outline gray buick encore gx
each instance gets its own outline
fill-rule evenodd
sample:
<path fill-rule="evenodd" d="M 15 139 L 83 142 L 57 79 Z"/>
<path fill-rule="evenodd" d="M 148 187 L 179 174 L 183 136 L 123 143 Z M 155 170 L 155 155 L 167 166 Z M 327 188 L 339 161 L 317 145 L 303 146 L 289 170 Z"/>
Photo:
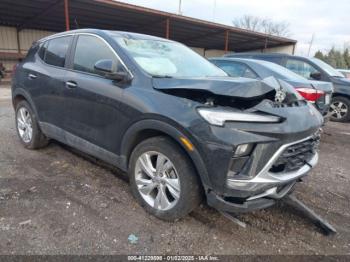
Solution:
<path fill-rule="evenodd" d="M 82 29 L 53 35 L 35 42 L 22 62 L 16 67 L 12 87 L 12 99 L 15 110 L 17 133 L 24 147 L 32 150 L 46 146 L 52 138 L 113 165 L 128 173 L 131 190 L 137 201 L 150 213 L 161 219 L 174 220 L 185 216 L 205 199 L 209 205 L 223 211 L 242 212 L 269 207 L 290 192 L 295 184 L 313 168 L 318 160 L 319 129 L 323 122 L 321 114 L 288 84 L 273 78 L 258 80 L 228 77 L 226 73 L 182 44 L 162 38 L 133 33 L 87 29 Z"/>

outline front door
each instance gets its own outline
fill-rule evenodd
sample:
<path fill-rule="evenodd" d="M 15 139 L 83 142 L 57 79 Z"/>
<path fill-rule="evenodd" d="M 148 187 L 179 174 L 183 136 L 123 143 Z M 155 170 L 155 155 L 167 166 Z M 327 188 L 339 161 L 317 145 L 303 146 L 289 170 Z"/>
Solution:
<path fill-rule="evenodd" d="M 117 152 L 117 148 L 116 139 L 119 139 L 120 133 L 120 104 L 122 100 L 123 91 L 123 87 L 116 82 L 99 74 L 94 68 L 96 62 L 103 59 L 112 59 L 118 60 L 114 52 L 109 45 L 97 36 L 81 34 L 77 36 L 75 50 L 72 55 L 72 61 L 71 70 L 68 71 L 67 76 L 66 88 L 64 92 L 65 108 L 65 120 L 64 125 L 66 131 L 99 147 L 110 152 Z"/>

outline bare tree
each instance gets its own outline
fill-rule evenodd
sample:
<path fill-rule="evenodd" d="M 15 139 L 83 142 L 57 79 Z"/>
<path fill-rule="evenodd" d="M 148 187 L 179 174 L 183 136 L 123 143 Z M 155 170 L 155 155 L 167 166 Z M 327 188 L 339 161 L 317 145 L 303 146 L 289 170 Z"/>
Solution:
<path fill-rule="evenodd" d="M 264 33 L 279 36 L 285 36 L 283 37 L 289 36 L 290 33 L 289 28 L 289 23 L 288 23 L 284 21 L 276 22 L 271 19 L 267 18 L 265 18 L 249 15 L 244 15 L 243 17 L 237 18 L 232 21 L 233 25 L 237 27 L 250 30 Z"/>

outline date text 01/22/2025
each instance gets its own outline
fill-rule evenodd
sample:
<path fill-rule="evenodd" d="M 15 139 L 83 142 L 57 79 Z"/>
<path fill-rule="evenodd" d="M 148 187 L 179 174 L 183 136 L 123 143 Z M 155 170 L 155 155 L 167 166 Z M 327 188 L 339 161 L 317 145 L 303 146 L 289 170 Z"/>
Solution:
<path fill-rule="evenodd" d="M 202 255 L 190 256 L 169 255 L 165 256 L 159 255 L 148 255 L 150 256 L 144 255 L 140 255 L 142 256 L 128 256 L 128 261 L 220 261 L 219 257 L 215 256 Z"/>

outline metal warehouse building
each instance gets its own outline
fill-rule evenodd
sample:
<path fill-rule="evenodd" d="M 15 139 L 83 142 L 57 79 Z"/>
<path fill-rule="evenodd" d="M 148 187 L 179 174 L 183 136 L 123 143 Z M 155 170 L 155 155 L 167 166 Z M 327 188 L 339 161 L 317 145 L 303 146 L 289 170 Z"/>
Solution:
<path fill-rule="evenodd" d="M 25 56 L 33 41 L 54 33 L 70 29 L 85 28 L 96 28 L 136 32 L 163 37 L 184 43 L 200 54 L 207 57 L 214 56 L 219 56 L 227 52 L 257 51 L 262 52 L 275 52 L 294 53 L 296 41 L 291 39 L 273 36 L 197 19 L 110 0 L 0 0 L 0 61 L 9 71 L 17 61 Z"/>

